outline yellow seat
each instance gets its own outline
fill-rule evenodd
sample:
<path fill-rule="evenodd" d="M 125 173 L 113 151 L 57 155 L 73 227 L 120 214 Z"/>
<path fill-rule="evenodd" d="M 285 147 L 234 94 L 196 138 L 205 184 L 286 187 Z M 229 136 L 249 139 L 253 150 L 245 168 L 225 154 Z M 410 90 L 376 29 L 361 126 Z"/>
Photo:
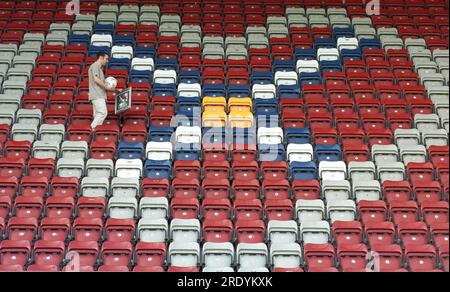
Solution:
<path fill-rule="evenodd" d="M 226 126 L 227 116 L 225 112 L 216 110 L 210 111 L 208 110 L 203 113 L 202 118 L 202 123 L 203 127 L 224 127 Z"/>
<path fill-rule="evenodd" d="M 242 128 L 250 128 L 252 127 L 254 123 L 254 119 L 253 115 L 250 111 L 246 111 L 238 112 L 234 111 L 230 113 L 228 117 L 229 126 L 233 128 L 233 127 Z"/>
<path fill-rule="evenodd" d="M 225 112 L 226 110 L 226 99 L 223 97 L 204 97 L 202 101 L 203 112 L 204 111 L 218 111 Z"/>
<path fill-rule="evenodd" d="M 252 112 L 252 100 L 249 98 L 230 98 L 228 102 L 228 108 L 230 113 L 233 112 Z"/>

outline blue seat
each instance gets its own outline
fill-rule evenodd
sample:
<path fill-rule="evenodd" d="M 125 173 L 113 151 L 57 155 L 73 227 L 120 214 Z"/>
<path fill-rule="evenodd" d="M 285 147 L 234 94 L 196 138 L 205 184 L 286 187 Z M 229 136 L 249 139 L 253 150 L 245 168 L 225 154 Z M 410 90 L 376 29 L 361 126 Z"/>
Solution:
<path fill-rule="evenodd" d="M 311 48 L 307 49 L 295 49 L 295 57 L 297 61 L 300 60 L 316 60 L 317 58 L 317 53 L 315 49 Z"/>
<path fill-rule="evenodd" d="M 296 144 L 310 144 L 311 142 L 311 132 L 309 128 L 288 128 L 284 130 L 285 136 L 285 140 L 287 144 L 293 143 Z"/>
<path fill-rule="evenodd" d="M 232 141 L 230 141 L 230 143 L 243 144 L 256 144 L 256 132 L 255 128 L 238 128 L 234 127 L 233 129 L 232 127 Z"/>
<path fill-rule="evenodd" d="M 129 82 L 142 83 L 150 83 L 151 85 L 153 78 L 153 72 L 148 70 L 131 70 L 129 73 Z"/>
<path fill-rule="evenodd" d="M 289 170 L 290 174 L 292 180 L 316 180 L 318 177 L 318 171 L 317 166 L 315 162 L 291 162 L 289 166 Z"/>
<path fill-rule="evenodd" d="M 284 98 L 288 98 L 292 99 L 299 98 L 301 97 L 300 88 L 301 87 L 297 84 L 295 85 L 279 85 L 277 88 L 277 95 L 279 99 Z"/>
<path fill-rule="evenodd" d="M 372 39 L 368 39 L 364 38 L 359 40 L 359 46 L 362 52 L 363 51 L 366 49 L 379 49 L 381 48 L 381 44 L 379 39 L 374 38 Z"/>
<path fill-rule="evenodd" d="M 257 72 L 257 71 L 251 73 L 251 82 L 253 85 L 256 84 L 272 84 L 273 82 L 273 76 L 274 76 L 272 72 Z"/>
<path fill-rule="evenodd" d="M 303 72 L 299 74 L 299 82 L 301 87 L 303 87 L 305 85 L 321 85 L 322 83 L 322 77 L 320 73 L 318 72 Z"/>
<path fill-rule="evenodd" d="M 320 71 L 323 73 L 326 72 L 342 72 L 342 65 L 340 61 L 339 60 L 333 61 L 328 61 L 327 60 L 319 62 Z"/>
<path fill-rule="evenodd" d="M 135 47 L 134 56 L 137 58 L 150 58 L 154 59 L 156 54 L 156 49 L 153 47 L 149 47 L 137 46 Z"/>
<path fill-rule="evenodd" d="M 354 61 L 358 60 L 362 60 L 362 54 L 361 49 L 357 48 L 359 49 L 342 49 L 340 53 L 341 61 L 343 62 L 346 60 L 354 60 Z"/>
<path fill-rule="evenodd" d="M 226 95 L 226 89 L 224 84 L 205 84 L 201 87 L 203 87 L 203 96 L 216 97 L 225 97 Z"/>
<path fill-rule="evenodd" d="M 135 45 L 135 39 L 133 35 L 115 35 L 113 38 L 113 45 L 116 46 L 130 46 L 134 47 Z"/>
<path fill-rule="evenodd" d="M 88 51 L 88 57 L 96 57 L 99 52 L 104 52 L 110 55 L 110 51 L 111 51 L 110 47 L 106 46 L 89 46 Z"/>
<path fill-rule="evenodd" d="M 190 84 L 201 83 L 201 76 L 200 71 L 193 71 L 181 70 L 178 75 L 179 83 L 185 83 Z"/>
<path fill-rule="evenodd" d="M 230 97 L 243 98 L 252 96 L 251 95 L 251 89 L 249 85 L 247 84 L 244 84 L 240 85 L 228 85 L 227 96 Z"/>
<path fill-rule="evenodd" d="M 181 96 L 177 98 L 177 112 L 194 112 L 201 113 L 201 109 L 202 103 L 201 98 L 197 97 L 185 97 Z"/>
<path fill-rule="evenodd" d="M 275 99 L 267 99 L 255 98 L 253 101 L 254 108 L 257 115 L 260 114 L 272 114 L 279 115 L 278 106 L 278 101 Z"/>
<path fill-rule="evenodd" d="M 108 66 L 109 69 L 116 70 L 125 70 L 129 71 L 131 66 L 131 62 L 130 59 L 126 58 L 110 58 Z"/>
<path fill-rule="evenodd" d="M 275 161 L 285 161 L 286 159 L 286 150 L 283 144 L 259 144 L 259 149 L 258 154 L 259 160 L 260 162 Z"/>
<path fill-rule="evenodd" d="M 152 92 L 153 96 L 176 96 L 177 89 L 175 85 L 176 84 L 166 84 L 154 83 L 153 86 Z"/>
<path fill-rule="evenodd" d="M 173 70 L 178 71 L 178 63 L 177 59 L 165 59 L 159 58 L 157 59 L 156 60 L 156 68 L 160 70 Z"/>
<path fill-rule="evenodd" d="M 274 60 L 272 64 L 272 67 L 274 72 L 283 71 L 287 72 L 296 71 L 295 65 L 293 60 Z"/>
<path fill-rule="evenodd" d="M 320 48 L 336 48 L 336 39 L 334 38 L 316 38 L 314 41 L 314 46 L 316 50 Z"/>
<path fill-rule="evenodd" d="M 227 141 L 226 132 L 226 128 L 222 127 L 203 127 L 202 130 L 202 137 L 203 143 L 224 143 Z"/>
<path fill-rule="evenodd" d="M 278 113 L 274 113 L 268 114 L 264 113 L 260 114 L 257 112 L 255 115 L 256 122 L 257 128 L 264 127 L 268 128 L 273 127 L 278 127 L 280 122 L 279 115 Z"/>
<path fill-rule="evenodd" d="M 90 37 L 89 35 L 81 34 L 71 34 L 73 35 L 69 35 L 68 42 L 69 45 L 79 45 L 87 47 L 90 45 Z"/>
<path fill-rule="evenodd" d="M 178 111 L 174 119 L 174 125 L 172 125 L 176 127 L 181 126 L 192 127 L 196 126 L 201 127 L 201 111 L 196 111 L 192 112 L 188 111 Z"/>
<path fill-rule="evenodd" d="M 96 24 L 93 29 L 94 34 L 107 34 L 114 35 L 115 29 L 114 25 L 110 24 Z"/>
<path fill-rule="evenodd" d="M 335 27 L 337 28 L 333 28 L 332 32 L 333 38 L 337 39 L 341 37 L 345 37 L 350 38 L 354 37 L 354 31 L 352 27 Z"/>
<path fill-rule="evenodd" d="M 148 136 L 148 141 L 157 142 L 171 142 L 171 138 L 175 130 L 171 127 L 160 127 L 154 126 L 156 127 L 149 127 Z"/>
<path fill-rule="evenodd" d="M 125 142 L 120 142 L 118 146 L 118 157 L 124 159 L 142 159 L 144 156 L 145 150 L 144 152 L 144 147 L 143 143 Z"/>
<path fill-rule="evenodd" d="M 146 160 L 144 164 L 144 174 L 146 178 L 161 179 L 169 179 L 172 175 L 172 165 L 171 161 L 167 160 L 158 161 L 154 160 Z"/>
<path fill-rule="evenodd" d="M 324 161 L 342 161 L 342 152 L 340 146 L 336 144 L 337 145 L 316 145 L 315 150 L 315 154 L 319 162 Z"/>
<path fill-rule="evenodd" d="M 201 146 L 200 144 L 196 143 L 176 143 L 174 149 L 174 156 L 175 160 L 185 160 L 196 161 L 200 160 Z"/>

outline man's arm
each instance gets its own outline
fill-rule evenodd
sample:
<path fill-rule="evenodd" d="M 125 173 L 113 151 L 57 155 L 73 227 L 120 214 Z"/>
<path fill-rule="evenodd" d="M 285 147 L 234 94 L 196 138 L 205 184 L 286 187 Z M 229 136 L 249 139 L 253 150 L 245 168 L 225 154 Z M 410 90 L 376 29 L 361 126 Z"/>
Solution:
<path fill-rule="evenodd" d="M 94 82 L 103 89 L 103 90 L 108 91 L 114 92 L 116 90 L 111 88 L 106 87 L 106 86 L 102 80 L 96 76 L 94 76 Z"/>

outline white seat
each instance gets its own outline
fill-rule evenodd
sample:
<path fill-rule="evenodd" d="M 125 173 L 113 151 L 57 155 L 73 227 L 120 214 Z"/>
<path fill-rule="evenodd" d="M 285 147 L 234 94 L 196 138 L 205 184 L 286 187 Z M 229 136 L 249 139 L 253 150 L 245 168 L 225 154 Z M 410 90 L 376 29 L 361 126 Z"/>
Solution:
<path fill-rule="evenodd" d="M 371 180 L 369 181 L 357 181 L 353 182 L 353 198 L 356 198 L 357 203 L 361 201 L 361 200 L 372 201 L 376 201 L 380 200 L 381 196 L 381 187 L 379 181 L 375 180 Z"/>
<path fill-rule="evenodd" d="M 19 123 L 34 125 L 39 126 L 42 120 L 42 114 L 41 110 L 37 109 L 19 109 L 16 114 L 16 122 Z"/>
<path fill-rule="evenodd" d="M 56 160 L 59 157 L 60 145 L 58 142 L 50 141 L 35 141 L 33 144 L 32 154 L 33 158 L 42 159 L 46 159 L 48 158 Z"/>
<path fill-rule="evenodd" d="M 300 227 L 301 241 L 304 245 L 307 244 L 325 244 L 329 243 L 331 234 L 329 222 L 325 221 L 306 221 L 301 223 Z"/>
<path fill-rule="evenodd" d="M 334 61 L 339 60 L 339 53 L 338 49 L 334 48 L 319 48 L 317 51 L 317 58 L 319 62 L 322 61 Z"/>
<path fill-rule="evenodd" d="M 119 219 L 134 219 L 137 214 L 137 208 L 138 204 L 136 198 L 126 197 L 110 197 L 108 204 L 108 212 L 110 218 Z"/>
<path fill-rule="evenodd" d="M 238 269 L 238 273 L 269 273 L 270 271 L 265 267 L 261 267 L 259 268 L 240 268 Z"/>
<path fill-rule="evenodd" d="M 119 59 L 123 58 L 132 59 L 134 54 L 133 51 L 133 47 L 129 46 L 113 46 L 111 50 L 111 57 L 114 58 L 119 58 Z"/>
<path fill-rule="evenodd" d="M 198 242 L 200 238 L 201 234 L 201 227 L 199 219 L 172 219 L 170 226 L 170 236 L 173 242 Z"/>
<path fill-rule="evenodd" d="M 202 95 L 202 90 L 201 85 L 197 83 L 193 84 L 183 83 L 178 84 L 177 93 L 178 96 L 189 97 L 201 97 Z"/>
<path fill-rule="evenodd" d="M 371 154 L 373 162 L 374 160 L 377 165 L 378 165 L 382 163 L 391 163 L 399 161 L 399 152 L 397 146 L 392 144 L 390 145 L 381 145 L 377 144 L 372 146 Z"/>
<path fill-rule="evenodd" d="M 57 142 L 58 144 L 62 142 L 64 138 L 65 132 L 65 126 L 61 124 L 42 124 L 39 129 L 39 138 L 41 141 L 52 142 Z"/>
<path fill-rule="evenodd" d="M 143 242 L 152 243 L 160 243 L 168 241 L 168 233 L 169 235 L 168 229 L 169 231 L 168 223 L 166 219 L 155 219 L 141 218 L 138 223 L 137 233 L 139 241 Z"/>
<path fill-rule="evenodd" d="M 189 144 L 194 143 L 201 143 L 202 136 L 200 127 L 192 127 L 180 126 L 176 128 L 175 136 L 176 142 L 181 143 L 185 143 Z"/>
<path fill-rule="evenodd" d="M 28 141 L 32 144 L 36 139 L 38 135 L 38 129 L 36 125 L 30 124 L 32 125 L 24 124 L 14 124 L 12 127 L 11 132 L 12 140 L 15 141 Z"/>
<path fill-rule="evenodd" d="M 320 221 L 324 219 L 325 215 L 325 206 L 323 200 L 297 200 L 295 208 L 296 208 L 296 217 L 299 223 L 311 221 Z"/>
<path fill-rule="evenodd" d="M 14 123 L 15 119 L 15 111 L 13 111 L 10 109 L 8 109 L 0 108 L 0 124 L 6 124 L 9 126 L 10 126 Z"/>
<path fill-rule="evenodd" d="M 235 252 L 233 244 L 228 242 L 218 243 L 206 242 L 203 246 L 202 255 L 203 263 L 205 267 L 212 268 L 223 268 L 230 267 L 234 265 L 234 260 Z"/>
<path fill-rule="evenodd" d="M 178 267 L 195 267 L 199 266 L 201 261 L 200 248 L 199 244 L 195 242 L 172 242 L 169 246 L 168 257 L 168 261 L 170 265 Z"/>
<path fill-rule="evenodd" d="M 57 175 L 61 177 L 77 177 L 79 180 L 84 174 L 84 168 L 85 170 L 84 160 L 79 158 L 60 158 L 57 162 Z"/>
<path fill-rule="evenodd" d="M 299 144 L 289 143 L 287 147 L 287 157 L 289 162 L 308 162 L 312 161 L 314 158 L 313 152 L 314 154 L 313 146 L 310 144 Z"/>
<path fill-rule="evenodd" d="M 347 176 L 347 171 L 346 164 L 342 161 L 331 162 L 329 161 L 321 161 L 319 164 L 319 175 L 322 180 L 345 180 Z"/>
<path fill-rule="evenodd" d="M 75 158 L 86 159 L 88 154 L 88 149 L 89 149 L 88 145 L 86 141 L 65 141 L 62 143 L 61 150 L 61 157 L 70 159 Z"/>
<path fill-rule="evenodd" d="M 140 195 L 140 183 L 138 178 L 123 178 L 115 177 L 112 179 L 111 186 L 111 190 L 112 196 L 137 197 Z"/>
<path fill-rule="evenodd" d="M 351 161 L 348 166 L 349 178 L 353 181 L 363 181 L 372 180 L 376 179 L 376 168 L 374 163 L 370 161 L 362 162 Z"/>
<path fill-rule="evenodd" d="M 403 181 L 405 177 L 405 165 L 401 162 L 396 162 L 392 163 L 383 163 L 379 165 L 377 165 L 377 169 L 378 177 L 381 183 L 382 183 L 387 180 L 394 181 Z"/>
<path fill-rule="evenodd" d="M 254 84 L 252 88 L 252 98 L 271 99 L 275 98 L 276 96 L 276 89 L 275 85 L 271 84 Z"/>
<path fill-rule="evenodd" d="M 155 66 L 154 61 L 152 58 L 138 58 L 136 57 L 132 59 L 131 66 L 132 70 L 147 71 L 154 71 Z"/>
<path fill-rule="evenodd" d="M 88 159 L 86 165 L 86 175 L 90 177 L 103 178 L 108 178 L 108 179 L 113 176 L 114 168 L 114 164 L 112 159 Z"/>
<path fill-rule="evenodd" d="M 400 157 L 406 167 L 410 162 L 418 163 L 425 163 L 427 159 L 427 151 L 424 145 L 417 145 L 415 146 L 405 146 L 401 148 L 400 149 Z M 447 136 L 446 132 L 444 136 Z"/>
<path fill-rule="evenodd" d="M 91 45 L 96 46 L 104 46 L 111 47 L 113 43 L 112 36 L 107 34 L 93 34 L 91 37 Z"/>
<path fill-rule="evenodd" d="M 356 215 L 356 206 L 354 201 L 352 200 L 346 200 L 342 201 L 331 201 L 327 203 L 327 214 L 331 224 L 332 224 L 336 221 L 355 221 Z"/>
<path fill-rule="evenodd" d="M 0 94 L 0 108 L 4 109 L 5 110 L 11 110 L 12 112 L 16 112 L 21 106 L 21 96 L 17 94 Z"/>
<path fill-rule="evenodd" d="M 297 243 L 291 243 L 287 244 L 272 244 L 270 250 L 270 261 L 271 265 L 275 268 L 298 268 L 301 266 L 302 258 L 302 251 L 300 245 Z"/>
<path fill-rule="evenodd" d="M 85 177 L 82 179 L 81 186 L 81 195 L 84 197 L 105 197 L 109 195 L 109 179 L 104 177 Z"/>
<path fill-rule="evenodd" d="M 284 137 L 282 128 L 278 127 L 276 128 L 272 128 L 260 127 L 258 130 L 258 135 L 257 133 L 258 139 L 258 144 L 282 144 L 283 142 Z"/>
<path fill-rule="evenodd" d="M 401 148 L 401 147 L 410 146 L 415 146 L 420 144 L 421 140 L 420 132 L 416 129 L 396 129 L 394 133 L 394 137 L 396 145 Z"/>
<path fill-rule="evenodd" d="M 277 71 L 275 74 L 275 83 L 277 86 L 282 85 L 296 85 L 298 82 L 298 76 L 296 72 L 285 72 Z"/>
<path fill-rule="evenodd" d="M 139 213 L 142 218 L 151 219 L 167 219 L 169 214 L 169 203 L 167 198 L 163 197 L 144 197 L 140 199 L 139 208 Z"/>
<path fill-rule="evenodd" d="M 148 142 L 146 146 L 146 155 L 147 159 L 152 160 L 172 160 L 172 156 L 173 148 L 172 143 L 168 142 Z"/>
<path fill-rule="evenodd" d="M 351 196 L 351 187 L 349 181 L 345 180 L 336 181 L 322 180 L 322 195 L 326 200 L 327 202 L 334 201 L 348 200 Z"/>
<path fill-rule="evenodd" d="M 233 273 L 235 272 L 233 268 L 229 267 L 222 267 L 217 268 L 209 267 L 204 267 L 202 271 L 204 273 Z"/>
<path fill-rule="evenodd" d="M 125 178 L 140 178 L 142 175 L 143 167 L 142 160 L 138 159 L 119 159 L 116 161 L 115 170 L 115 175 L 116 177 Z"/>
<path fill-rule="evenodd" d="M 296 67 L 297 73 L 311 73 L 318 72 L 319 70 L 319 64 L 317 60 L 298 60 L 296 64 Z"/>
<path fill-rule="evenodd" d="M 414 123 L 416 128 L 421 132 L 428 130 L 435 130 L 439 129 L 440 122 L 439 120 L 439 116 L 435 114 L 416 114 L 414 117 Z"/>
<path fill-rule="evenodd" d="M 272 220 L 268 222 L 267 235 L 267 240 L 271 242 L 272 244 L 277 243 L 284 244 L 297 242 L 298 234 L 298 224 L 294 221 L 282 221 Z"/>
<path fill-rule="evenodd" d="M 165 84 L 176 84 L 177 82 L 177 75 L 176 71 L 172 70 L 157 70 L 154 72 L 153 81 L 154 83 Z"/>
<path fill-rule="evenodd" d="M 337 47 L 339 51 L 339 52 L 343 49 L 349 49 L 353 50 L 354 49 L 358 49 L 359 45 L 358 39 L 356 38 L 351 38 L 341 37 L 337 39 Z"/>
<path fill-rule="evenodd" d="M 448 144 L 448 133 L 446 129 L 440 129 L 436 130 L 428 131 L 423 131 L 422 134 L 422 141 L 424 145 L 428 148 L 431 146 L 447 146 Z"/>
<path fill-rule="evenodd" d="M 237 251 L 236 256 L 238 265 L 243 269 L 249 269 L 266 268 L 268 263 L 268 259 L 269 255 L 267 247 L 264 243 L 251 243 L 253 244 L 245 243 L 240 243 L 237 247 Z"/>

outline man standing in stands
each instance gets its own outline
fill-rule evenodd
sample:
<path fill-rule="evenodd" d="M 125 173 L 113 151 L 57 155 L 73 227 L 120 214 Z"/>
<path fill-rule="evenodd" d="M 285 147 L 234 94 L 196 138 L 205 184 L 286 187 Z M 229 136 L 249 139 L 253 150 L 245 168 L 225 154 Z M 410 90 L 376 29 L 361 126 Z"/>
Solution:
<path fill-rule="evenodd" d="M 93 132 L 98 125 L 102 125 L 107 116 L 107 107 L 106 105 L 107 91 L 114 91 L 114 89 L 107 87 L 105 83 L 105 78 L 103 70 L 107 65 L 109 61 L 109 57 L 107 53 L 103 52 L 99 52 L 97 55 L 97 60 L 90 66 L 89 71 L 89 99 L 92 103 L 93 107 L 93 121 L 91 127 Z"/>

